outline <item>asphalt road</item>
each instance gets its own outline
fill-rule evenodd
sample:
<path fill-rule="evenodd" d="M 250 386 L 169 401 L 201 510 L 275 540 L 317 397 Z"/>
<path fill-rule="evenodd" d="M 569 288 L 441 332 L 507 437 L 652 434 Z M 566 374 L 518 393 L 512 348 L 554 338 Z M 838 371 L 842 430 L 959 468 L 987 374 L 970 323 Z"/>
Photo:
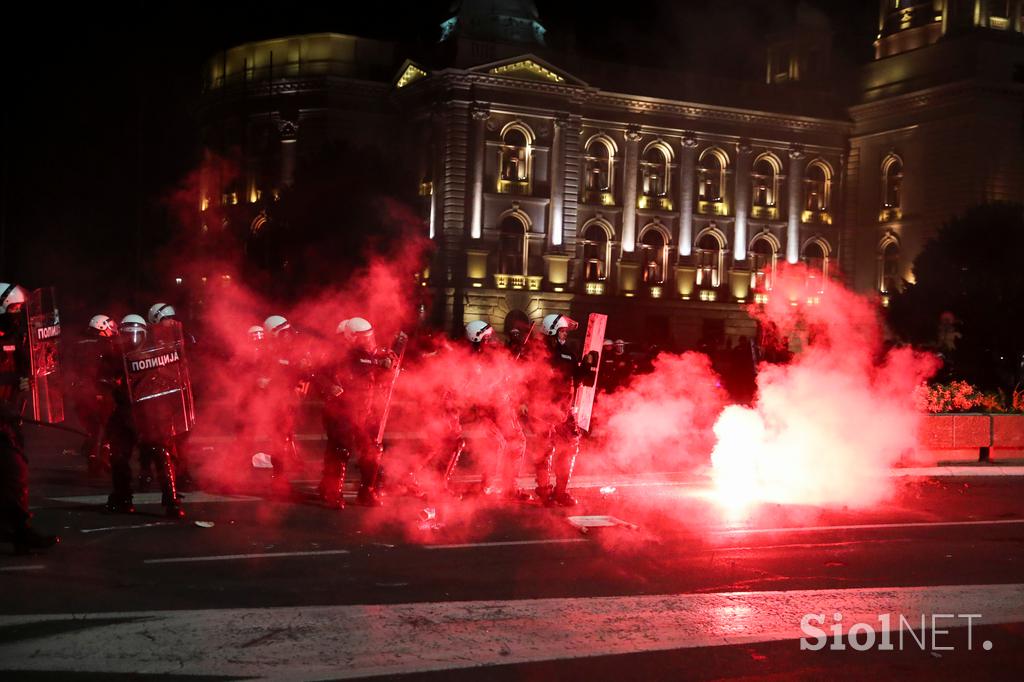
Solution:
<path fill-rule="evenodd" d="M 138 513 L 126 517 L 101 510 L 109 482 L 86 478 L 82 461 L 60 452 L 75 439 L 33 432 L 30 447 L 36 526 L 63 534 L 63 544 L 46 554 L 19 558 L 0 551 L 0 670 L 17 671 L 17 679 L 113 679 L 130 674 L 220 679 L 335 679 L 374 676 L 387 679 L 501 680 L 608 679 L 859 679 L 884 675 L 915 679 L 1022 679 L 1024 672 L 1024 476 L 898 478 L 891 502 L 866 510 L 765 505 L 730 518 L 707 499 L 708 482 L 696 475 L 582 477 L 579 507 L 566 511 L 469 495 L 464 499 L 391 497 L 382 509 L 327 510 L 315 503 L 316 453 L 295 476 L 293 500 L 267 500 L 267 473 L 241 465 L 231 488 L 210 484 L 186 497 L 188 520 L 173 523 L 162 517 L 158 492 L 137 496 Z M 873 624 L 879 635 L 867 650 L 800 650 L 801 617 L 819 613 L 830 644 L 850 644 L 845 631 L 855 623 Z M 582 532 L 570 517 L 610 516 L 626 523 Z M 881 615 L 890 613 L 894 651 L 880 649 Z M 830 638 L 839 612 L 841 636 Z M 422 522 L 428 506 L 437 517 Z"/>

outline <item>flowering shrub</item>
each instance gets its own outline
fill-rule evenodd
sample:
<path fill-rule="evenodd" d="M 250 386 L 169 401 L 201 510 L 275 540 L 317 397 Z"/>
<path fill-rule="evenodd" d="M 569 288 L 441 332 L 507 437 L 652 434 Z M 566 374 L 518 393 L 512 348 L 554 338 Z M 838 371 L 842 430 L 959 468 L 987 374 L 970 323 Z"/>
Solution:
<path fill-rule="evenodd" d="M 1018 389 L 1014 391 L 1012 398 L 1012 412 L 1024 412 L 1024 390 Z"/>
<path fill-rule="evenodd" d="M 984 393 L 965 381 L 954 381 L 948 384 L 921 385 L 915 394 L 915 400 L 918 408 L 929 413 L 984 412 L 1007 412 L 1000 395 L 993 393 Z M 1014 392 L 1011 411 L 1024 411 L 1024 392 Z"/>

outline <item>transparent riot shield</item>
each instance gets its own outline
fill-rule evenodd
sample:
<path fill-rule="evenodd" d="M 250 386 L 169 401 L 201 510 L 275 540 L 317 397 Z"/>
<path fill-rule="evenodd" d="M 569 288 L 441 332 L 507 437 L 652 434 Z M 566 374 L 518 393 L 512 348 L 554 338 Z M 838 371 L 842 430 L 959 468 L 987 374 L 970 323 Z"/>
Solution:
<path fill-rule="evenodd" d="M 195 421 L 193 394 L 181 323 L 168 320 L 148 328 L 147 339 L 142 347 L 125 353 L 124 360 L 127 385 L 136 429 L 142 442 L 161 442 L 191 430 Z"/>
<path fill-rule="evenodd" d="M 577 426 L 584 431 L 589 431 L 596 389 L 607 322 L 607 315 L 592 313 L 589 317 L 585 340 L 580 359 L 585 359 L 590 355 L 590 364 L 591 370 L 579 382 L 574 396 L 573 409 Z"/>
<path fill-rule="evenodd" d="M 53 288 L 32 290 L 26 302 L 28 329 L 27 336 L 31 371 L 30 382 L 32 409 L 32 418 L 43 423 L 61 423 L 64 419 L 64 405 L 60 355 L 60 341 L 61 329 L 59 313 Z"/>

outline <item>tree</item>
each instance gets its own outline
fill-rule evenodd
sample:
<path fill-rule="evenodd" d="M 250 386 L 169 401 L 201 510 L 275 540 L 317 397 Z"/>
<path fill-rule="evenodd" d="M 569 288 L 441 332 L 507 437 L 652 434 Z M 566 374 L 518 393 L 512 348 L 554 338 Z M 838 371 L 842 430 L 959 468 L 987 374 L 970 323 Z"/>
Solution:
<path fill-rule="evenodd" d="M 903 292 L 892 296 L 889 313 L 890 326 L 905 340 L 936 349 L 946 357 L 946 377 L 964 379 L 985 388 L 1009 390 L 1023 378 L 1020 365 L 1024 348 L 1024 271 L 1019 260 L 1024 250 L 1024 204 L 994 203 L 974 207 L 944 225 L 913 262 L 914 284 L 906 283 Z"/>

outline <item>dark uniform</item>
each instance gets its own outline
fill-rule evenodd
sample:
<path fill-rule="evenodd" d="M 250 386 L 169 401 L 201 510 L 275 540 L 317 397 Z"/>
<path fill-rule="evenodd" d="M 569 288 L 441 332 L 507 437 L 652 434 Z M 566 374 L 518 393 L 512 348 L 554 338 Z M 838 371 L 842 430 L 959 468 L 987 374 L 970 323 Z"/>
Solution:
<path fill-rule="evenodd" d="M 31 526 L 28 499 L 28 472 L 21 417 L 25 401 L 22 394 L 26 389 L 30 370 L 26 333 L 27 321 L 23 312 L 0 314 L 0 510 L 5 528 L 18 553 L 49 547 L 59 542 L 59 537 L 39 535 Z"/>
<path fill-rule="evenodd" d="M 547 336 L 550 363 L 553 369 L 551 384 L 550 403 L 543 406 L 539 421 L 543 424 L 546 437 L 546 446 L 535 463 L 537 494 L 545 503 L 572 506 L 576 501 L 568 494 L 568 487 L 579 450 L 580 434 L 572 408 L 575 391 L 581 379 L 588 374 L 589 369 L 580 359 L 579 353 L 573 344 L 558 342 L 557 336 Z M 550 486 L 550 473 L 553 466 L 556 479 L 555 487 Z"/>
<path fill-rule="evenodd" d="M 76 343 L 73 357 L 77 362 L 72 381 L 71 392 L 80 426 L 87 432 L 80 447 L 80 453 L 86 461 L 89 474 L 96 474 L 110 469 L 110 446 L 105 434 L 105 427 L 114 408 L 112 388 L 103 379 L 106 368 L 117 355 L 114 338 L 97 335 L 94 330 L 90 330 L 91 336 Z"/>
<path fill-rule="evenodd" d="M 481 382 L 490 381 L 488 393 L 493 399 L 490 404 L 475 406 L 476 415 L 494 446 L 494 457 L 490 467 L 484 468 L 483 483 L 485 492 L 499 491 L 513 497 L 519 496 L 516 481 L 526 449 L 526 439 L 519 413 L 520 407 L 509 377 L 481 377 Z M 496 348 L 490 350 L 487 343 L 474 343 L 475 353 L 502 352 Z M 523 348 L 514 350 L 513 357 L 517 357 Z"/>
<path fill-rule="evenodd" d="M 268 398 L 271 405 L 272 433 L 272 460 L 275 492 L 279 495 L 291 496 L 291 488 L 287 477 L 291 468 L 301 465 L 296 444 L 296 425 L 302 399 L 307 395 L 312 377 L 310 360 L 298 345 L 297 338 L 288 330 L 276 338 L 283 341 L 265 360 L 262 375 L 267 380 Z"/>
<path fill-rule="evenodd" d="M 112 493 L 108 497 L 107 510 L 113 513 L 134 513 L 131 466 L 131 455 L 136 446 L 140 446 L 140 452 L 145 451 L 155 467 L 162 494 L 162 502 L 168 517 L 180 519 L 186 517 L 177 488 L 173 441 L 169 439 L 159 442 L 139 443 L 139 435 L 136 428 L 124 365 L 124 353 L 134 349 L 131 345 L 130 336 L 122 335 L 119 339 L 119 352 L 107 365 L 103 381 L 111 387 L 114 406 L 106 427 L 106 436 L 109 442 L 111 454 Z"/>
<path fill-rule="evenodd" d="M 348 461 L 353 451 L 359 456 L 360 480 L 357 502 L 373 507 L 380 504 L 379 491 L 382 484 L 381 462 L 382 450 L 376 439 L 380 423 L 381 397 L 386 371 L 395 363 L 394 355 L 387 349 L 367 350 L 355 345 L 343 355 L 341 361 L 329 370 L 329 377 L 333 384 L 343 387 L 343 393 L 325 399 L 324 422 L 327 438 L 324 467 L 324 479 L 330 486 L 337 479 L 335 500 L 340 500 Z"/>

